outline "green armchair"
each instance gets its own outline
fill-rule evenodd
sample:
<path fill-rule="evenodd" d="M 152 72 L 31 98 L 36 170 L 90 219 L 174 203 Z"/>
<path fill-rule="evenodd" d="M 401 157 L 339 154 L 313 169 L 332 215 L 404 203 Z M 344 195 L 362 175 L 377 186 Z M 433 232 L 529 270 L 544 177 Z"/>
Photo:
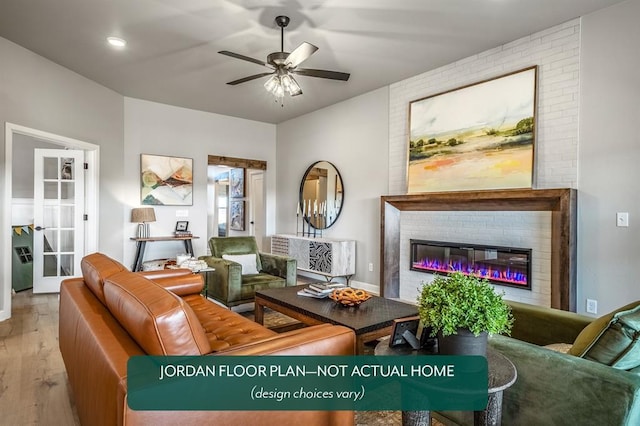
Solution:
<path fill-rule="evenodd" d="M 490 337 L 489 345 L 509 358 L 516 367 L 518 376 L 514 385 L 504 391 L 502 406 L 502 425 L 600 425 L 631 426 L 640 424 L 640 376 L 635 369 L 627 371 L 567 353 L 554 351 L 542 346 L 563 343 L 571 345 L 587 326 L 595 322 L 593 318 L 569 312 L 509 301 L 516 321 L 510 337 L 495 335 Z M 465 412 L 434 412 L 434 417 L 446 425 L 473 425 L 473 414 Z"/>
<path fill-rule="evenodd" d="M 241 237 L 214 237 L 209 240 L 211 256 L 203 256 L 199 258 L 205 260 L 209 267 L 214 268 L 216 271 L 206 272 L 206 295 L 230 307 L 254 301 L 255 290 L 296 285 L 296 259 L 259 252 L 255 237 Z"/>

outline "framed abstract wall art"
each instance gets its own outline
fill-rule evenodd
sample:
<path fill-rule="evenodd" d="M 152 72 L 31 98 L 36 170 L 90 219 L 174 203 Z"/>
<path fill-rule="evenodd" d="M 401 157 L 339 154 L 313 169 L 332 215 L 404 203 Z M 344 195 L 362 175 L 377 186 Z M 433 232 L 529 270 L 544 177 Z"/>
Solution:
<path fill-rule="evenodd" d="M 229 170 L 229 176 L 230 198 L 243 198 L 245 195 L 245 168 L 234 168 Z"/>
<path fill-rule="evenodd" d="M 408 193 L 521 188 L 532 188 L 534 160 L 537 65 L 495 78 L 410 102 L 409 117 L 409 132 Z"/>
<path fill-rule="evenodd" d="M 230 200 L 230 230 L 245 231 L 245 201 Z"/>
<path fill-rule="evenodd" d="M 141 154 L 141 204 L 146 205 L 172 205 L 176 206 L 193 204 L 192 192 L 193 188 L 193 180 L 192 176 L 193 164 L 193 160 L 189 158 L 174 157 L 157 155 Z"/>

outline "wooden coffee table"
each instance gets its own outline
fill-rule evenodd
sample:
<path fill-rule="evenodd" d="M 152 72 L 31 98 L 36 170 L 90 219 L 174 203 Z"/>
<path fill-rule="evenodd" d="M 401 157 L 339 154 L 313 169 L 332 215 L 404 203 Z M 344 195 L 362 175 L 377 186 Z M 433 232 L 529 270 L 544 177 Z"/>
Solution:
<path fill-rule="evenodd" d="M 326 323 L 345 326 L 354 330 L 356 336 L 357 354 L 364 354 L 364 344 L 384 336 L 390 335 L 394 319 L 418 315 L 418 311 L 416 306 L 385 298 L 374 296 L 357 307 L 345 307 L 328 298 L 324 299 L 319 299 L 297 295 L 297 292 L 306 286 L 294 286 L 281 288 L 258 290 L 255 294 L 255 321 L 263 325 L 264 313 L 264 306 L 272 309 L 290 317 L 298 320 L 307 325 L 314 325 Z"/>

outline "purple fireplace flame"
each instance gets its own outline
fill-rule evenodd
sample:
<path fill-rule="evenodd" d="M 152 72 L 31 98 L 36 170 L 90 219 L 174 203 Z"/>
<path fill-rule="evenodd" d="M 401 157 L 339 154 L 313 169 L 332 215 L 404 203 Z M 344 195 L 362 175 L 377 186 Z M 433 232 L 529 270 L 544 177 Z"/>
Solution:
<path fill-rule="evenodd" d="M 448 274 L 454 272 L 461 272 L 468 275 L 476 275 L 497 284 L 527 289 L 531 289 L 530 277 L 531 273 L 531 250 L 527 249 L 469 244 L 463 244 L 434 241 L 411 240 L 411 270 L 432 273 Z"/>

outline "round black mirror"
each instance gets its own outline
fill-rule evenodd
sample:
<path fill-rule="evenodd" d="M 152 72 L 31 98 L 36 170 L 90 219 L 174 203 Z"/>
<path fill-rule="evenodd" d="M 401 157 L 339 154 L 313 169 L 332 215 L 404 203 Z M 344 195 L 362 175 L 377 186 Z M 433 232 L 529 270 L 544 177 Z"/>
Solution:
<path fill-rule="evenodd" d="M 332 163 L 325 161 L 319 161 L 312 164 L 306 171 L 301 181 L 299 197 L 300 212 L 306 222 L 316 229 L 324 229 L 328 228 L 334 224 L 339 216 L 343 205 L 344 190 L 343 184 L 340 174 L 337 169 Z"/>

